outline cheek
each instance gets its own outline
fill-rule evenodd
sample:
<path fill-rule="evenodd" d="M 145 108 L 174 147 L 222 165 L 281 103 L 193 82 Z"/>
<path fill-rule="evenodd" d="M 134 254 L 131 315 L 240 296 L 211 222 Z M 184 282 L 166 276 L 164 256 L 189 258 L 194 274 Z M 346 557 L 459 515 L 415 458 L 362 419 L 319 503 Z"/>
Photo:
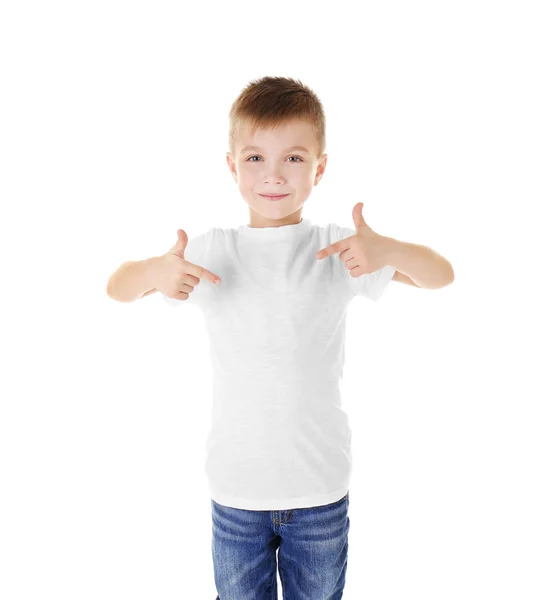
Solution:
<path fill-rule="evenodd" d="M 260 170 L 253 165 L 251 166 L 248 164 L 242 163 L 238 168 L 238 172 L 243 178 L 248 179 L 253 179 L 258 176 L 259 171 Z"/>
<path fill-rule="evenodd" d="M 311 170 L 305 169 L 300 169 L 294 170 L 285 174 L 288 180 L 295 183 L 300 187 L 306 187 L 311 185 L 312 181 L 312 174 Z"/>
<path fill-rule="evenodd" d="M 246 187 L 252 185 L 255 180 L 255 176 L 254 172 L 252 172 L 242 169 L 238 170 L 238 182 L 241 186 Z"/>

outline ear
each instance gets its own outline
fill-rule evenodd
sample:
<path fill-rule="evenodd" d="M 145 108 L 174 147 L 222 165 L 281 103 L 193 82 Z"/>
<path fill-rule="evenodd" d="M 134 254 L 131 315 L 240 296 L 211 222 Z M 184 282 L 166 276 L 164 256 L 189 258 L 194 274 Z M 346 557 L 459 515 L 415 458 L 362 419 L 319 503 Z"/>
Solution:
<path fill-rule="evenodd" d="M 237 171 L 236 167 L 235 160 L 231 152 L 227 152 L 226 155 L 226 159 L 228 167 L 232 174 L 235 181 L 237 182 Z"/>
<path fill-rule="evenodd" d="M 324 173 L 326 167 L 328 155 L 324 154 L 319 161 L 315 178 L 314 185 L 316 186 L 322 177 Z"/>

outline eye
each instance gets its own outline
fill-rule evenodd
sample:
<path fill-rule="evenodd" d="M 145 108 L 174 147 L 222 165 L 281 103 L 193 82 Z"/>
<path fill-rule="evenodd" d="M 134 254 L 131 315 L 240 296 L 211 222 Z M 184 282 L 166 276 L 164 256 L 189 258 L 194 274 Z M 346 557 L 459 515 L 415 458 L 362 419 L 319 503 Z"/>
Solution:
<path fill-rule="evenodd" d="M 255 158 L 261 158 L 261 157 L 257 155 L 252 155 L 254 156 L 250 156 L 247 160 L 247 162 L 256 162 L 258 161 L 253 161 L 250 159 Z M 298 156 L 291 156 L 287 158 L 294 158 L 299 159 L 296 161 L 292 161 L 295 162 L 303 162 L 302 158 Z"/>

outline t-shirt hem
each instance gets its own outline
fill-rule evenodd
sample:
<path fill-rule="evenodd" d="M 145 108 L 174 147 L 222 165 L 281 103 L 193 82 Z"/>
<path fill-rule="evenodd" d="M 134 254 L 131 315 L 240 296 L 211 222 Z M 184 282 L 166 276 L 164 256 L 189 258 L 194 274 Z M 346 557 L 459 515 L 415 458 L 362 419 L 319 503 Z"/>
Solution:
<path fill-rule="evenodd" d="M 301 508 L 311 508 L 326 505 L 337 501 L 343 498 L 349 491 L 348 485 L 333 492 L 322 494 L 315 494 L 294 498 L 282 498 L 268 499 L 264 501 L 251 499 L 228 495 L 216 492 L 211 492 L 211 497 L 213 501 L 224 506 L 232 508 L 250 510 L 289 510 Z"/>

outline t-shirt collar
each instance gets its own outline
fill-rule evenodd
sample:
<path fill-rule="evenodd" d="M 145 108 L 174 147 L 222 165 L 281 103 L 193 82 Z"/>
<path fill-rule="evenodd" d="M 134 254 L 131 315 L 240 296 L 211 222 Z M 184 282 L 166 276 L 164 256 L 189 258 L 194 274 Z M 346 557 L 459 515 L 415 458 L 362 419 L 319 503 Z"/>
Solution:
<path fill-rule="evenodd" d="M 305 232 L 310 226 L 310 221 L 306 218 L 302 218 L 302 220 L 298 223 L 280 226 L 262 227 L 253 227 L 246 225 L 238 226 L 238 231 L 241 236 L 257 241 L 263 241 L 267 240 L 272 241 L 276 240 L 293 239 L 297 238 Z"/>

